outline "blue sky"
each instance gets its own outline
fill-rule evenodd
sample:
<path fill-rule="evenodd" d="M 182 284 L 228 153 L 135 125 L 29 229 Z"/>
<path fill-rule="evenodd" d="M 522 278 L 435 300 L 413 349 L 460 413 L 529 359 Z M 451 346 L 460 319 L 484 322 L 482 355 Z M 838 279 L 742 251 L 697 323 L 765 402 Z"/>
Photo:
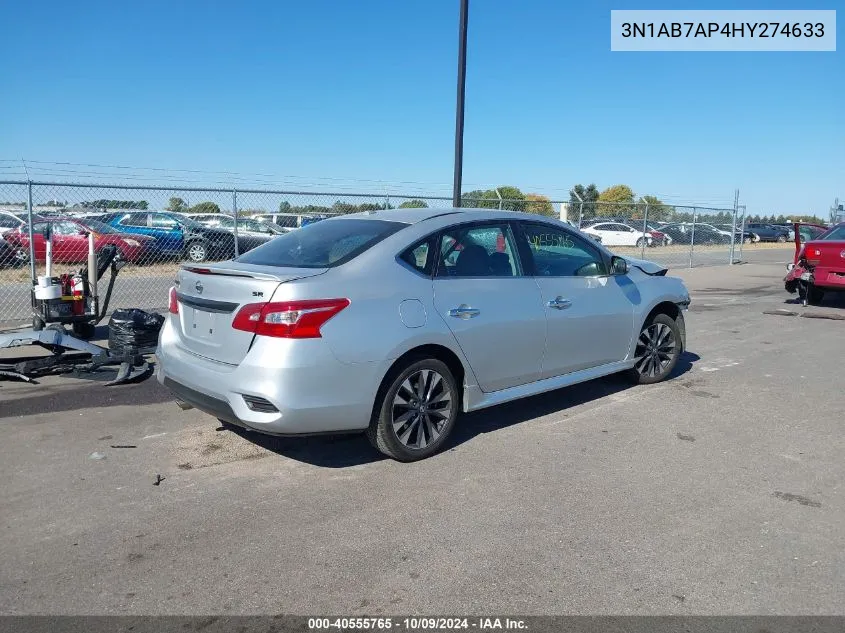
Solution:
<path fill-rule="evenodd" d="M 450 194 L 452 175 L 458 0 L 294 0 L 229 2 L 148 0 L 134 3 L 86 1 L 72 3 L 46 0 L 36 3 L 6 2 L 0 27 L 3 97 L 0 101 L 0 158 L 264 174 L 245 178 L 311 189 L 406 190 Z M 826 213 L 835 196 L 845 198 L 845 69 L 841 39 L 836 53 L 611 53 L 609 43 L 610 10 L 630 8 L 796 9 L 804 2 L 647 2 L 470 0 L 464 178 L 465 189 L 506 183 L 560 198 L 574 183 L 630 184 L 638 194 L 656 194 L 670 201 L 730 206 L 735 187 L 751 213 Z M 78 179 L 74 171 L 98 172 L 98 168 L 34 163 L 32 172 L 53 180 Z M 18 174 L 16 163 L 0 163 L 0 174 Z M 812 9 L 837 8 L 840 2 L 818 0 Z M 225 177 L 195 174 L 191 178 L 211 182 Z"/>

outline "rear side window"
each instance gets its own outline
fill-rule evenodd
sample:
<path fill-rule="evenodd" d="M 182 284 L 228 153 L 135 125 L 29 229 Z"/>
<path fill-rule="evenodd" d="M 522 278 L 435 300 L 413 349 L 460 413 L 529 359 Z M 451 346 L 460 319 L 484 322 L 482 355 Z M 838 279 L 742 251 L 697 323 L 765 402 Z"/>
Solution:
<path fill-rule="evenodd" d="M 405 251 L 400 255 L 400 259 L 407 265 L 421 274 L 427 276 L 431 275 L 434 261 L 432 245 L 433 237 L 416 244 Z"/>
<path fill-rule="evenodd" d="M 119 223 L 124 226 L 145 227 L 147 226 L 147 214 L 129 214 L 123 218 Z"/>
<path fill-rule="evenodd" d="M 297 230 L 279 236 L 237 258 L 237 261 L 252 264 L 284 267 L 321 268 L 337 266 L 347 262 L 364 252 L 380 241 L 407 226 L 403 223 L 380 220 L 352 219 L 339 219 L 314 223 Z"/>

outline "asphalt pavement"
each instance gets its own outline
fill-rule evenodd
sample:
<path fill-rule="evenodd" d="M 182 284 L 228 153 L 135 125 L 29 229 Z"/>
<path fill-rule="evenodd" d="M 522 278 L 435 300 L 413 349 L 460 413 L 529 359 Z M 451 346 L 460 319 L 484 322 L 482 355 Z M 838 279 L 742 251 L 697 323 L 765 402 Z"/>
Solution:
<path fill-rule="evenodd" d="M 693 304 L 687 315 L 688 349 L 673 379 L 660 385 L 633 387 L 617 376 L 463 416 L 447 451 L 420 463 L 402 464 L 381 458 L 361 436 L 274 440 L 220 429 L 215 420 L 195 411 L 181 412 L 155 381 L 111 388 L 72 377 L 48 378 L 37 386 L 0 381 L 0 478 L 0 526 L 0 614 L 506 614 L 844 614 L 845 585 L 845 471 L 840 360 L 845 354 L 843 321 L 763 314 L 780 308 L 803 314 L 781 287 L 782 265 L 743 265 L 678 271 L 692 290 Z M 808 310 L 818 315 L 845 313 L 845 302 Z"/>

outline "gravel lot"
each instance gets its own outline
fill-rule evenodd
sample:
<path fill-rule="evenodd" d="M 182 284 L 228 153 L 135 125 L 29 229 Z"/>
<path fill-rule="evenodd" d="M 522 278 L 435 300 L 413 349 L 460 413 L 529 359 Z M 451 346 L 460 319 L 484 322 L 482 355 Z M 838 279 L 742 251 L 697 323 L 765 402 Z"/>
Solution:
<path fill-rule="evenodd" d="M 656 386 L 632 387 L 616 376 L 462 417 L 449 451 L 421 463 L 403 464 L 381 459 L 360 436 L 275 441 L 218 430 L 216 421 L 195 411 L 181 412 L 156 382 L 111 388 L 69 377 L 44 378 L 40 387 L 0 381 L 0 476 L 5 483 L 0 491 L 0 614 L 433 614 L 458 613 L 579 614 L 845 614 L 845 502 L 840 364 L 845 354 L 844 322 L 762 314 L 778 307 L 803 312 L 782 290 L 783 265 L 749 265 L 678 270 L 692 291 L 693 305 L 687 316 L 688 351 L 674 380 Z M 815 313 L 845 314 L 845 303 L 831 303 Z"/>

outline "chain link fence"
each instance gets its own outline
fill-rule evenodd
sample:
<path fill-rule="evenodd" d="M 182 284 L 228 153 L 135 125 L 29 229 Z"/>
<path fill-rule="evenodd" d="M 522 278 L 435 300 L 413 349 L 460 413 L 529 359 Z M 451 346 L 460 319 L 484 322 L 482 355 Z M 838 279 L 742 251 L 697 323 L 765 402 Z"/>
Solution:
<path fill-rule="evenodd" d="M 167 310 L 168 292 L 180 263 L 226 260 L 243 253 L 283 233 L 330 216 L 370 210 L 422 207 L 451 207 L 451 197 L 279 191 L 248 189 L 159 187 L 0 181 L 0 327 L 21 326 L 31 320 L 30 290 L 34 277 L 45 274 L 45 226 L 51 227 L 54 274 L 74 272 L 87 263 L 88 233 L 94 233 L 97 249 L 112 243 L 125 263 L 110 301 L 110 308 L 136 307 L 154 311 Z M 756 246 L 751 235 L 742 232 L 743 210 L 660 205 L 592 203 L 575 204 L 541 199 L 514 200 L 464 197 L 461 205 L 517 211 L 561 218 L 595 238 L 620 255 L 645 258 L 673 268 L 731 263 Z M 31 241 L 28 221 L 30 204 L 34 216 Z"/>

